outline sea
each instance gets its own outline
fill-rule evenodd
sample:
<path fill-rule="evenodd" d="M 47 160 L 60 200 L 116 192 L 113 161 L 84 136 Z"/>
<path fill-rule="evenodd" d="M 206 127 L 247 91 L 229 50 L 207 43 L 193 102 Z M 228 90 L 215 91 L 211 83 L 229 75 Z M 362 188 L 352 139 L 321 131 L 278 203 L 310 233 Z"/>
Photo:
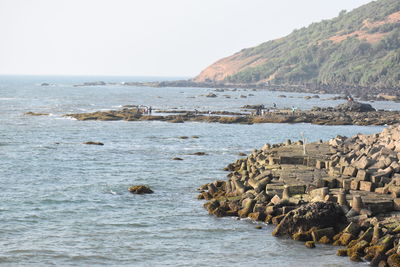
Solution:
<path fill-rule="evenodd" d="M 197 188 L 206 183 L 225 179 L 227 174 L 222 168 L 240 158 L 239 153 L 248 153 L 266 143 L 280 143 L 287 139 L 298 140 L 303 136 L 310 142 L 329 139 L 339 135 L 351 136 L 359 133 L 368 134 L 380 132 L 384 127 L 368 126 L 322 126 L 307 124 L 258 124 L 250 125 L 195 122 L 173 123 L 154 121 L 129 122 L 123 121 L 79 121 L 64 116 L 64 114 L 118 109 L 125 105 L 145 105 L 157 109 L 213 111 L 240 111 L 243 105 L 263 104 L 269 108 L 275 103 L 278 108 L 293 107 L 306 110 L 316 106 L 336 106 L 344 100 L 330 100 L 334 95 L 321 95 L 317 98 L 304 99 L 311 94 L 288 93 L 259 90 L 241 89 L 217 92 L 212 88 L 154 88 L 123 85 L 122 82 L 172 80 L 176 77 L 110 77 L 58 76 L 0 76 L 0 266 L 308 266 L 362 266 L 364 263 L 351 263 L 348 258 L 335 256 L 336 248 L 319 244 L 315 249 L 307 249 L 303 243 L 271 236 L 272 226 L 234 218 L 217 218 L 209 215 L 203 207 L 204 202 L 197 199 Z M 127 191 L 129 186 L 145 183 L 155 191 L 153 195 L 134 195 Z M 373 106 L 380 109 L 400 110 L 400 103 L 374 101 Z M 73 85 L 102 80 L 112 85 L 77 87 Z M 50 114 L 46 116 L 30 116 L 24 114 L 29 111 Z M 84 145 L 88 141 L 103 142 L 104 146 Z M 211 92 L 218 95 L 214 98 L 204 97 Z M 204 156 L 192 155 L 196 152 L 206 152 Z M 171 160 L 178 156 L 182 161 Z M 256 225 L 262 225 L 262 229 L 256 229 Z"/>

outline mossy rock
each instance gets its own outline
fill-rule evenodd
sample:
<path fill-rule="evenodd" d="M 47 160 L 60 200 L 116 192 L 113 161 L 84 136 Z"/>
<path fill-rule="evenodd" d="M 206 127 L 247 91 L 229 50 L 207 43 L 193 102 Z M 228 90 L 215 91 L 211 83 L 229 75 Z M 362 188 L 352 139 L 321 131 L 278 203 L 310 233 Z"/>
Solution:
<path fill-rule="evenodd" d="M 266 217 L 266 215 L 264 213 L 260 212 L 252 212 L 254 213 L 250 213 L 248 216 L 251 220 L 256 221 L 264 221 Z"/>
<path fill-rule="evenodd" d="M 271 215 L 267 215 L 267 216 L 264 222 L 267 224 L 272 224 L 272 222 L 273 216 Z"/>
<path fill-rule="evenodd" d="M 350 260 L 356 262 L 361 262 L 363 261 L 360 254 L 356 252 L 354 254 L 353 252 L 350 256 L 349 254 L 350 258 Z"/>
<path fill-rule="evenodd" d="M 342 233 L 340 233 L 336 234 L 333 238 L 333 241 L 336 241 L 340 239 Z"/>
<path fill-rule="evenodd" d="M 340 238 L 339 241 L 341 245 L 346 246 L 354 239 L 354 236 L 352 234 L 348 233 L 343 233 Z"/>
<path fill-rule="evenodd" d="M 348 249 L 348 256 L 350 256 L 351 260 L 354 261 L 361 261 L 361 257 L 365 255 L 364 251 L 367 246 L 368 248 L 369 244 L 370 243 L 364 240 L 362 240 L 357 242 L 352 246 L 352 247 Z"/>
<path fill-rule="evenodd" d="M 399 255 L 395 253 L 395 254 L 390 255 L 387 260 L 388 265 L 391 267 L 400 267 L 400 255 Z"/>
<path fill-rule="evenodd" d="M 336 256 L 337 254 L 337 256 L 341 256 L 343 257 L 348 256 L 348 249 L 341 249 L 337 250 Z"/>
<path fill-rule="evenodd" d="M 153 190 L 149 189 L 151 188 L 145 185 L 137 185 L 135 186 L 128 187 L 130 188 L 127 190 L 134 194 L 150 194 L 154 193 Z"/>
<path fill-rule="evenodd" d="M 351 248 L 357 244 L 358 240 L 352 240 L 352 242 L 351 240 L 347 246 L 349 248 Z"/>
<path fill-rule="evenodd" d="M 308 232 L 299 232 L 297 233 L 296 233 L 292 235 L 292 239 L 296 241 L 301 241 L 303 242 L 312 241 L 312 237 L 310 233 Z"/>
<path fill-rule="evenodd" d="M 332 243 L 331 239 L 329 237 L 325 236 L 324 236 L 317 242 L 323 244 L 328 244 Z"/>
<path fill-rule="evenodd" d="M 222 217 L 227 216 L 226 211 L 227 210 L 222 207 L 217 207 L 217 208 L 210 212 L 212 214 L 218 217 Z"/>
<path fill-rule="evenodd" d="M 315 248 L 316 246 L 315 247 L 315 242 L 313 241 L 307 241 L 306 243 L 305 241 L 305 246 L 308 248 Z"/>

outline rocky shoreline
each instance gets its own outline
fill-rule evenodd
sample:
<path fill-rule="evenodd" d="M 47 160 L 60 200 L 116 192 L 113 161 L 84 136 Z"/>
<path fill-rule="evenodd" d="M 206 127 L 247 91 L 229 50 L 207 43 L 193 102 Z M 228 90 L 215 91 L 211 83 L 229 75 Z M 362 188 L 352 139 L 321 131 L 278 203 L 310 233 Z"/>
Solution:
<path fill-rule="evenodd" d="M 353 261 L 368 261 L 374 266 L 400 266 L 400 125 L 395 125 L 384 129 L 380 134 L 366 135 L 357 135 L 350 138 L 339 136 L 327 142 L 305 144 L 301 141 L 293 142 L 287 140 L 285 144 L 265 145 L 259 150 L 255 150 L 248 156 L 228 165 L 224 170 L 229 171 L 226 180 L 220 180 L 200 186 L 198 199 L 208 200 L 204 205 L 210 214 L 220 217 L 231 216 L 263 222 L 275 225 L 273 236 L 287 236 L 295 240 L 304 242 L 307 247 L 312 248 L 319 244 L 330 244 L 340 247 L 337 252 L 337 256 L 348 256 Z"/>
<path fill-rule="evenodd" d="M 192 122 L 225 123 L 229 124 L 236 123 L 243 124 L 266 123 L 308 123 L 320 125 L 358 125 L 362 126 L 371 125 L 392 125 L 400 122 L 400 111 L 394 111 L 374 110 L 369 104 L 361 104 L 357 102 L 349 102 L 334 108 L 315 108 L 307 111 L 277 110 L 262 112 L 262 115 L 254 113 L 253 114 L 236 112 L 220 111 L 205 112 L 191 111 L 157 110 L 156 113 L 171 113 L 168 115 L 151 115 L 142 111 L 140 108 L 131 107 L 127 107 L 120 110 L 101 111 L 90 113 L 78 113 L 64 115 L 83 121 L 89 120 L 108 121 L 116 121 L 120 120 L 129 121 L 163 121 L 175 123 Z"/>
<path fill-rule="evenodd" d="M 307 85 L 293 85 L 287 84 L 279 85 L 260 83 L 234 83 L 212 82 L 196 82 L 192 80 L 177 80 L 173 81 L 149 82 L 134 82 L 112 83 L 107 83 L 103 81 L 89 82 L 74 85 L 75 87 L 116 85 L 131 86 L 162 87 L 184 87 L 205 88 L 228 89 L 238 88 L 245 89 L 253 89 L 273 91 L 297 93 L 326 94 L 352 95 L 356 98 L 365 101 L 400 101 L 400 95 L 397 88 L 375 88 L 356 86 L 358 87 L 350 86 L 342 86 L 338 87 L 323 85 L 318 85 L 318 86 L 311 84 Z"/>

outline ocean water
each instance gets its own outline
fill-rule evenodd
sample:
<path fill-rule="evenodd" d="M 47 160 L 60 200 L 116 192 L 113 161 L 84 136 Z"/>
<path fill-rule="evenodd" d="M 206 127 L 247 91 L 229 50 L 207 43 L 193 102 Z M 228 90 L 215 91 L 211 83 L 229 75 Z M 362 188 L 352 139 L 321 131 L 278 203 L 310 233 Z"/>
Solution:
<path fill-rule="evenodd" d="M 157 78 L 108 77 L 57 77 L 1 76 L 0 81 L 0 224 L 0 266 L 259 266 L 362 266 L 335 255 L 335 248 L 325 245 L 309 251 L 302 243 L 271 236 L 272 226 L 264 226 L 262 230 L 257 230 L 253 222 L 231 218 L 216 218 L 208 215 L 202 206 L 204 202 L 197 200 L 196 188 L 205 183 L 224 178 L 227 173 L 222 170 L 227 164 L 239 158 L 238 152 L 248 153 L 266 143 L 282 142 L 286 139 L 298 140 L 303 132 L 309 141 L 326 140 L 339 134 L 349 136 L 359 133 L 373 133 L 381 131 L 382 127 L 336 126 L 320 126 L 305 124 L 273 124 L 235 125 L 196 123 L 173 124 L 162 122 L 112 122 L 78 121 L 61 116 L 68 113 L 113 109 L 129 104 L 151 105 L 155 109 L 240 110 L 241 106 L 248 104 L 276 104 L 280 107 L 295 105 L 304 110 L 316 105 L 321 106 L 338 105 L 341 101 L 325 100 L 332 96 L 324 95 L 319 99 L 303 100 L 304 94 L 287 94 L 287 98 L 277 97 L 283 93 L 259 91 L 218 92 L 219 97 L 210 99 L 202 96 L 214 90 L 205 88 L 154 88 L 119 86 L 76 87 L 72 85 L 87 81 L 100 80 L 117 82 L 139 80 L 149 80 Z M 128 186 L 147 183 L 156 193 L 149 195 L 132 195 L 127 190 Z M 379 108 L 400 109 L 400 104 L 385 102 L 371 104 Z M 37 117 L 24 115 L 27 111 L 51 113 L 50 115 Z M 105 146 L 89 146 L 82 143 L 88 141 L 101 141 Z M 195 152 L 206 152 L 205 156 L 189 155 Z M 51 86 L 39 86 L 43 82 L 50 82 Z M 173 161 L 173 157 L 180 157 L 184 161 Z"/>

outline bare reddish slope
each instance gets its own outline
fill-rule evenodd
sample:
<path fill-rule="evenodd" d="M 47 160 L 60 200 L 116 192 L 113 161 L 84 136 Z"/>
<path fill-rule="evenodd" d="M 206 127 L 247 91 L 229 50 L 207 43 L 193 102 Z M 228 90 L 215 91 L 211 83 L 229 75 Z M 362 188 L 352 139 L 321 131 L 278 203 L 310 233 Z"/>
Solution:
<path fill-rule="evenodd" d="M 245 68 L 252 66 L 256 66 L 265 63 L 266 59 L 261 57 L 257 55 L 255 56 L 245 57 L 242 52 L 240 52 L 230 56 L 222 59 L 216 62 L 204 70 L 196 77 L 194 79 L 195 83 L 196 82 L 217 81 L 221 81 L 225 79 L 225 78 L 242 70 Z"/>

